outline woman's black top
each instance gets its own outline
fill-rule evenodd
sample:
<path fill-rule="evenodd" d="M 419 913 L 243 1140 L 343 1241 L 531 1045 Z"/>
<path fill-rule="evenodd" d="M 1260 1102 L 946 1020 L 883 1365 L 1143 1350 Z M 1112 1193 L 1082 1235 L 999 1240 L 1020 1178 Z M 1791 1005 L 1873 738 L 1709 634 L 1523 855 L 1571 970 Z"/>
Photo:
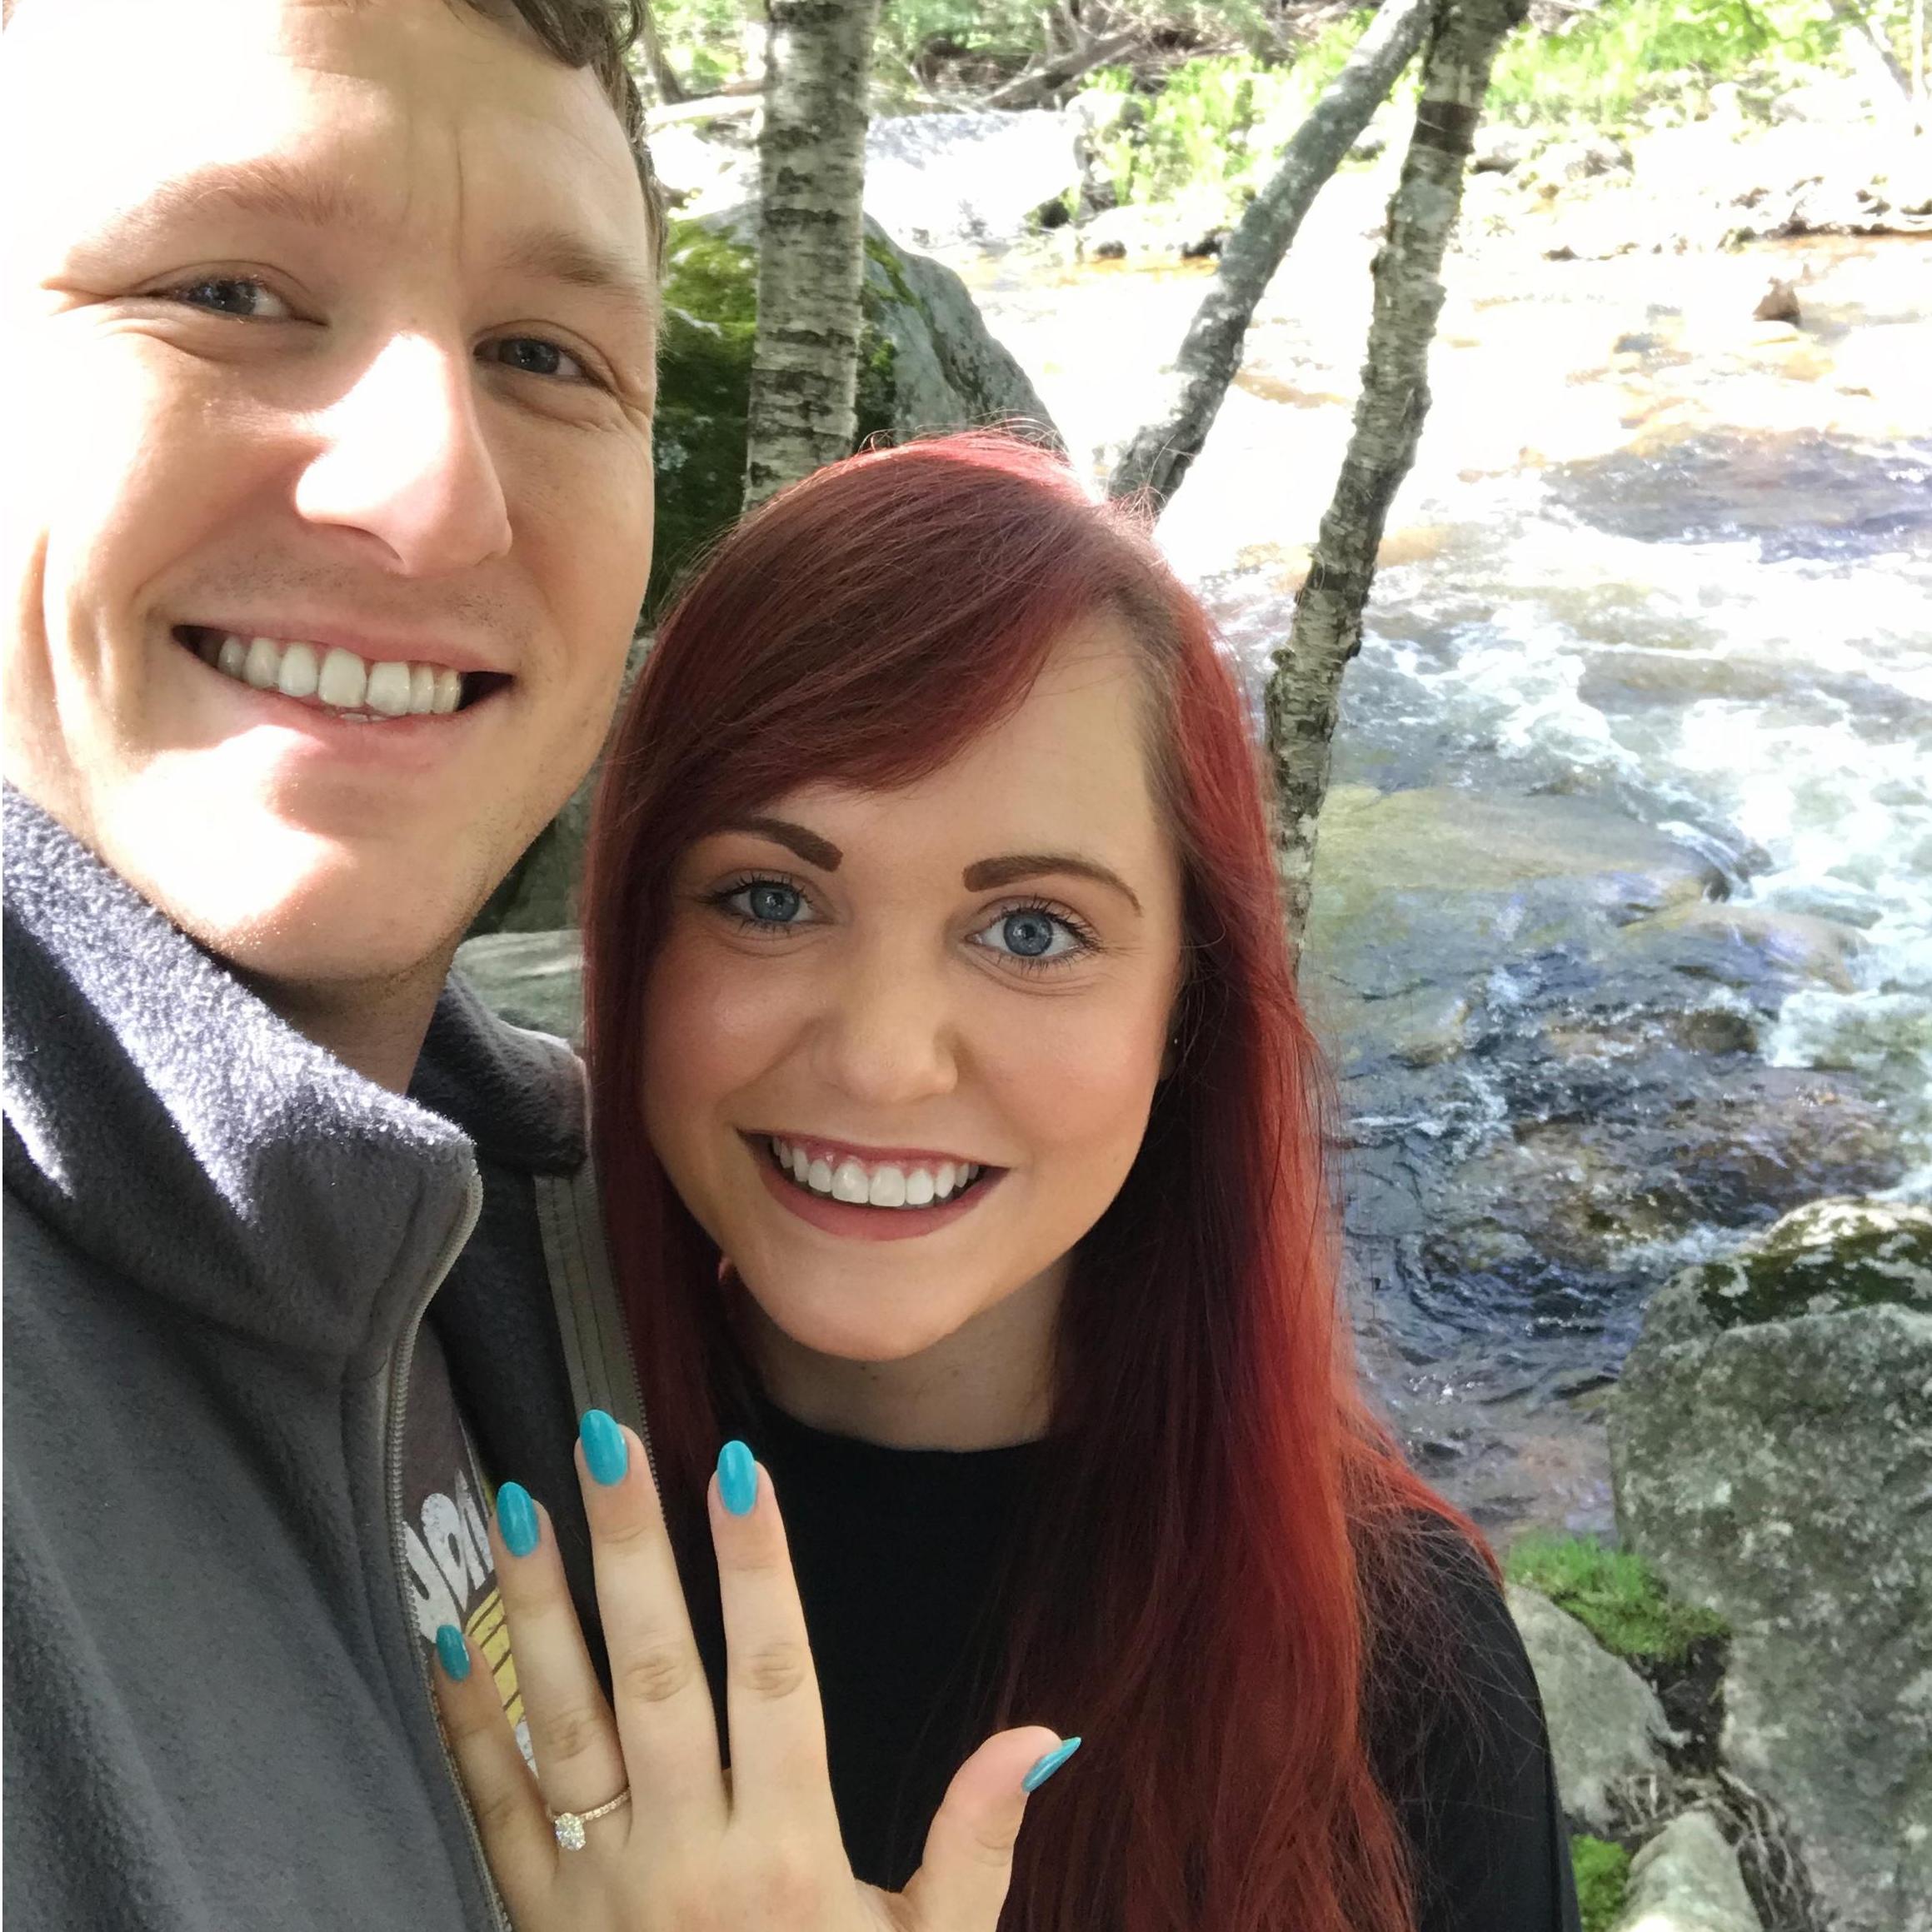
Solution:
<path fill-rule="evenodd" d="M 743 1421 L 746 1438 L 771 1475 L 785 1519 L 824 1703 L 831 1780 L 849 1856 L 857 1876 L 897 1890 L 918 1867 L 926 1830 L 953 1774 L 986 1730 L 981 1716 L 1000 1660 L 995 1593 L 1044 1444 L 967 1453 L 890 1449 L 808 1428 L 761 1400 Z M 1459 1538 L 1437 1537 L 1445 1607 L 1464 1650 L 1465 1701 L 1439 1697 L 1440 1710 L 1386 1708 L 1388 1733 L 1423 1743 L 1378 1770 L 1414 1850 L 1419 1932 L 1575 1932 L 1576 1907 L 1540 1702 L 1524 1649 L 1495 1581 Z M 721 1668 L 715 1631 L 703 1634 L 715 1685 Z M 1076 1733 L 1081 1714 L 1069 1710 L 1050 1720 Z M 1077 1756 L 1061 1776 L 1080 1775 Z"/>

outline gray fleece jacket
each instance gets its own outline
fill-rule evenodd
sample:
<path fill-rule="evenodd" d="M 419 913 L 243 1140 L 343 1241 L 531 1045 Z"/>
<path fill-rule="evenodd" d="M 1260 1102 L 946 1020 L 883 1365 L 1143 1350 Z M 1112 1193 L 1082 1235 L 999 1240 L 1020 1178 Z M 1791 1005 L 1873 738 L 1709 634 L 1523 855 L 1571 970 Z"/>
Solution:
<path fill-rule="evenodd" d="M 380 1090 L 297 1034 L 40 811 L 10 791 L 5 797 L 5 1907 L 12 1924 L 39 1932 L 270 1932 L 279 1927 L 454 1932 L 500 1922 L 435 1721 L 398 1555 L 399 1450 L 410 1352 L 428 1300 L 490 1480 L 517 1475 L 552 1507 L 581 1608 L 587 1607 L 587 1546 L 570 1457 L 578 1401 L 608 1398 L 570 1337 L 569 1295 L 546 1271 L 557 1244 L 537 1211 L 585 1166 L 581 1076 L 561 1044 L 501 1026 L 454 980 L 441 1001 L 411 1099 Z"/>

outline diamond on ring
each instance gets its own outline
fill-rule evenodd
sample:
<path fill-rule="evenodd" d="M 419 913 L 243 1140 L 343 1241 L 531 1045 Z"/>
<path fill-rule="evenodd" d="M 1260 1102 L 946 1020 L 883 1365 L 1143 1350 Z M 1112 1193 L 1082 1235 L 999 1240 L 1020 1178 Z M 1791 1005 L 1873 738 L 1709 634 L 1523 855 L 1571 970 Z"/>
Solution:
<path fill-rule="evenodd" d="M 629 1802 L 631 1795 L 627 1786 L 613 1798 L 595 1809 L 582 1813 L 567 1811 L 552 1814 L 554 1835 L 560 1848 L 568 1852 L 584 1850 L 587 1843 L 586 1826 L 588 1822 L 611 1814 Z"/>

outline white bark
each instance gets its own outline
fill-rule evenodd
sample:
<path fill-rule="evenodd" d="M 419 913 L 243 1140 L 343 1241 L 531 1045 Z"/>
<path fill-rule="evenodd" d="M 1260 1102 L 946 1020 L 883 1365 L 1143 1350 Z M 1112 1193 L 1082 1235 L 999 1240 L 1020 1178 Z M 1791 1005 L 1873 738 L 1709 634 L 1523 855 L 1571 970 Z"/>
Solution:
<path fill-rule="evenodd" d="M 1465 170 L 1495 58 L 1504 37 L 1524 18 L 1527 0 L 1445 0 L 1426 52 L 1415 126 L 1374 268 L 1375 301 L 1362 383 L 1350 442 L 1297 604 L 1288 642 L 1275 656 L 1266 696 L 1266 727 L 1278 808 L 1277 866 L 1291 936 L 1297 944 L 1307 911 L 1318 816 L 1326 790 L 1343 669 L 1360 648 L 1362 619 L 1389 507 L 1413 459 L 1429 405 L 1426 361 L 1444 296 L 1439 273 L 1460 202 Z"/>
<path fill-rule="evenodd" d="M 1440 0 L 1385 0 L 1345 66 L 1289 142 L 1274 177 L 1243 215 L 1224 248 L 1215 277 L 1175 358 L 1163 412 L 1137 432 L 1119 458 L 1108 485 L 1110 495 L 1120 498 L 1146 489 L 1160 508 L 1171 497 L 1202 445 L 1239 366 L 1249 322 L 1320 187 L 1330 178 L 1394 83 L 1421 40 Z"/>
<path fill-rule="evenodd" d="M 862 257 L 862 204 L 868 79 L 878 0 L 771 0 L 761 159 L 761 226 L 756 330 L 751 384 L 746 492 L 747 507 L 850 451 L 854 436 Z"/>

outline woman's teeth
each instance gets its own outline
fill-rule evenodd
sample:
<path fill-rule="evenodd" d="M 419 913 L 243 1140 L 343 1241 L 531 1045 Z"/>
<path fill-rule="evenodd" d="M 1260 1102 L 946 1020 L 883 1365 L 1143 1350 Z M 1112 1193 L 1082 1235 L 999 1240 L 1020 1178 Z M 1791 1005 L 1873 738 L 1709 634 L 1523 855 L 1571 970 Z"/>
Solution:
<path fill-rule="evenodd" d="M 225 675 L 261 690 L 276 690 L 286 696 L 345 712 L 386 717 L 448 714 L 458 709 L 463 695 L 462 674 L 448 667 L 398 661 L 369 662 L 343 648 L 202 631 L 192 646 L 203 660 Z"/>
<path fill-rule="evenodd" d="M 977 1180 L 984 1170 L 980 1164 L 946 1161 L 930 1166 L 891 1163 L 869 1165 L 848 1156 L 834 1161 L 825 1155 L 815 1156 L 804 1147 L 771 1136 L 766 1142 L 778 1166 L 798 1184 L 822 1196 L 846 1203 L 890 1208 L 921 1208 L 946 1201 Z"/>

